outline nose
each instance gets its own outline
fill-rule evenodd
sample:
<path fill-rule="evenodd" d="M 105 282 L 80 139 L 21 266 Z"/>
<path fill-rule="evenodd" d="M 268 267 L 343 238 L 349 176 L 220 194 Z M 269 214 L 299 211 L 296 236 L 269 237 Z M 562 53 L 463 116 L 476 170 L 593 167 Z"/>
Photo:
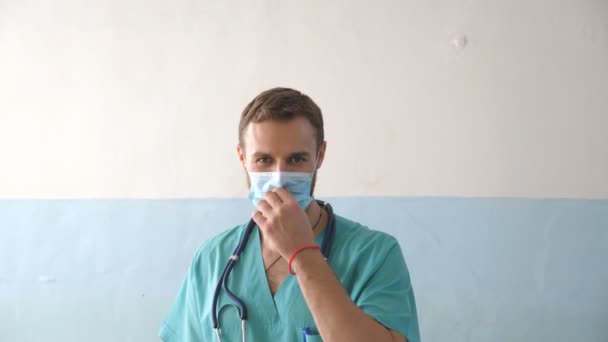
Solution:
<path fill-rule="evenodd" d="M 277 160 L 277 161 L 274 166 L 274 171 L 277 172 L 283 172 L 288 171 L 288 164 L 286 160 Z"/>

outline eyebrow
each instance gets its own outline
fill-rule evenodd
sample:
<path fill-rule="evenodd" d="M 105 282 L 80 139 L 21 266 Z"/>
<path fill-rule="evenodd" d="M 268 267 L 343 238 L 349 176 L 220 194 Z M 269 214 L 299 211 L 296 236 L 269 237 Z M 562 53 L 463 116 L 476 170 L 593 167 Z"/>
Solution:
<path fill-rule="evenodd" d="M 297 156 L 304 157 L 309 157 L 310 155 L 310 153 L 306 151 L 298 151 L 289 154 L 289 157 L 293 157 Z M 253 155 L 254 158 L 266 157 L 271 157 L 271 154 L 264 152 L 257 152 L 253 153 Z"/>
<path fill-rule="evenodd" d="M 305 151 L 298 151 L 300 152 L 295 152 L 290 154 L 291 157 L 296 156 L 307 157 L 311 154 L 309 152 Z"/>

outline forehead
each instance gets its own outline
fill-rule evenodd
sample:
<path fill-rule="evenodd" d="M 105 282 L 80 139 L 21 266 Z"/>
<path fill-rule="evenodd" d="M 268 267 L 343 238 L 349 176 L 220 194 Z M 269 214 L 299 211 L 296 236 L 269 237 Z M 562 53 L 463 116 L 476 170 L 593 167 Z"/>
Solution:
<path fill-rule="evenodd" d="M 313 152 L 316 148 L 316 141 L 314 128 L 306 118 L 298 116 L 288 121 L 274 121 L 268 120 L 256 123 L 252 121 L 246 128 L 243 135 L 243 144 L 248 154 L 252 154 L 257 152 L 281 155 L 288 154 L 297 151 L 308 151 Z"/>

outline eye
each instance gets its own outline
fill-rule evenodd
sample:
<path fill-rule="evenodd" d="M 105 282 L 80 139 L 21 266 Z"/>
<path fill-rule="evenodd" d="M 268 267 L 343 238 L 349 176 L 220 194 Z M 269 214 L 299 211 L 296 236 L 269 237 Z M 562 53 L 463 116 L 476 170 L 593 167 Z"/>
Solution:
<path fill-rule="evenodd" d="M 294 156 L 290 158 L 289 161 L 290 164 L 296 164 L 301 163 L 306 161 L 306 159 L 304 157 L 300 156 Z"/>
<path fill-rule="evenodd" d="M 267 164 L 271 161 L 269 157 L 261 157 L 257 159 L 256 158 L 256 163 L 259 164 Z"/>

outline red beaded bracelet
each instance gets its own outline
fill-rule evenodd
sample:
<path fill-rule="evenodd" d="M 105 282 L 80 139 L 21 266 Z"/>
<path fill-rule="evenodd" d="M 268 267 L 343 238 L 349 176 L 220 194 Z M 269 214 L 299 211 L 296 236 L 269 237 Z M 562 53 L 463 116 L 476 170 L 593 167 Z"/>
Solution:
<path fill-rule="evenodd" d="M 297 274 L 292 270 L 292 263 L 297 255 L 298 254 L 303 251 L 305 250 L 312 249 L 320 249 L 320 246 L 316 245 L 312 245 L 308 246 L 305 246 L 298 249 L 293 253 L 289 260 L 288 265 L 289 274 L 293 275 Z"/>

